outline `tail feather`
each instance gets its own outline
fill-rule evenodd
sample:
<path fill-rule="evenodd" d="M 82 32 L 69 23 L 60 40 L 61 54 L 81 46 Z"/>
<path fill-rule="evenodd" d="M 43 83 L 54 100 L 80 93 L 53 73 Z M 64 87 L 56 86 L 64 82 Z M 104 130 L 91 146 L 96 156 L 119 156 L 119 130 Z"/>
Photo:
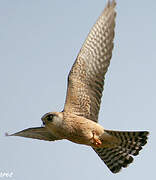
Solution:
<path fill-rule="evenodd" d="M 106 133 L 115 137 L 119 140 L 119 142 L 116 146 L 104 148 L 93 148 L 94 150 L 98 155 L 105 163 L 108 167 L 113 173 L 116 173 L 120 171 L 122 167 L 126 167 L 131 163 L 133 162 L 133 158 L 131 155 L 135 156 L 139 154 L 139 152 L 142 148 L 147 142 L 147 137 L 149 133 L 146 131 L 133 132 L 125 131 L 115 131 L 105 130 Z"/>

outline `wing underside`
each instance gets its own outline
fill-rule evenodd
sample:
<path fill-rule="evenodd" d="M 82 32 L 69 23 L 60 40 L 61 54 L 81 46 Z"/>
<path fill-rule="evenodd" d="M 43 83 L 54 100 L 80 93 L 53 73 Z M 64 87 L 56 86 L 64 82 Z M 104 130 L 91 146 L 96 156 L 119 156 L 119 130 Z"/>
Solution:
<path fill-rule="evenodd" d="M 43 140 L 51 141 L 60 140 L 52 134 L 48 132 L 46 128 L 44 127 L 33 127 L 35 128 L 31 128 L 25 129 L 16 133 L 8 135 L 10 134 L 6 133 L 6 136 L 19 136 L 23 137 L 36 139 Z"/>
<path fill-rule="evenodd" d="M 96 122 L 98 121 L 98 117 L 103 89 L 104 83 L 104 77 L 110 63 L 111 55 L 112 57 L 113 43 L 114 36 L 115 18 L 116 14 L 115 9 L 115 5 L 116 5 L 115 1 L 109 1 L 101 15 L 98 19 L 95 24 L 92 28 L 80 51 L 76 60 L 69 74 L 68 79 L 68 86 L 66 100 L 65 104 L 64 111 L 76 114 L 76 115 L 85 117 Z"/>

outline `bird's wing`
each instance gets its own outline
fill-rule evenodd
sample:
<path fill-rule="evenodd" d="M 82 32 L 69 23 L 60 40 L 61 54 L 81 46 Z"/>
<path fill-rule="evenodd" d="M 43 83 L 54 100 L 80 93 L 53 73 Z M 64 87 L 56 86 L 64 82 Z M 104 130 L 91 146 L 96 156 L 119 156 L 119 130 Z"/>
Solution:
<path fill-rule="evenodd" d="M 49 133 L 45 127 L 35 127 L 33 128 L 29 128 L 18 132 L 13 134 L 10 134 L 10 135 L 6 133 L 6 136 L 19 136 L 29 138 L 44 140 L 48 141 L 52 141 L 59 140 L 59 138 L 55 137 L 53 134 Z"/>
<path fill-rule="evenodd" d="M 65 104 L 64 111 L 76 114 L 76 115 L 85 117 L 96 122 L 98 121 L 98 117 L 100 106 L 103 88 L 104 82 L 104 77 L 110 63 L 111 55 L 112 57 L 113 43 L 114 36 L 115 20 L 116 13 L 115 10 L 115 4 L 116 6 L 115 0 L 109 1 L 101 15 L 98 19 L 95 24 L 92 28 L 80 51 L 76 60 L 69 74 L 68 79 L 68 86 L 66 100 Z"/>

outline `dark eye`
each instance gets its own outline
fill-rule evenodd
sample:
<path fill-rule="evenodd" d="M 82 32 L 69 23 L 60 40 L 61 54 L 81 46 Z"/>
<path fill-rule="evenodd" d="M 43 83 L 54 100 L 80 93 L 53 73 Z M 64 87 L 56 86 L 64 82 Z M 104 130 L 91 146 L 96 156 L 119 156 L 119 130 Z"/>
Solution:
<path fill-rule="evenodd" d="M 46 119 L 48 120 L 46 121 L 52 122 L 53 118 L 53 114 L 49 114 Z"/>

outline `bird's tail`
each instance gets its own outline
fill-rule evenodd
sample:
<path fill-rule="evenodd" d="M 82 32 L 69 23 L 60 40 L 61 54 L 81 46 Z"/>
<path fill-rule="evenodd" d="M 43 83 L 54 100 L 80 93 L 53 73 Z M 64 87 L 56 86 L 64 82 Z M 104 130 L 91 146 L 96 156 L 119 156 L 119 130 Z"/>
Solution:
<path fill-rule="evenodd" d="M 118 139 L 119 141 L 120 142 L 116 145 L 111 147 L 99 148 L 93 148 L 94 150 L 98 155 L 101 159 L 108 167 L 113 173 L 116 173 L 120 171 L 122 167 L 127 167 L 133 161 L 133 157 L 131 155 L 135 156 L 139 154 L 139 152 L 142 148 L 147 142 L 147 137 L 149 133 L 146 131 L 131 132 L 127 131 L 117 131 L 105 130 L 106 133 Z"/>

